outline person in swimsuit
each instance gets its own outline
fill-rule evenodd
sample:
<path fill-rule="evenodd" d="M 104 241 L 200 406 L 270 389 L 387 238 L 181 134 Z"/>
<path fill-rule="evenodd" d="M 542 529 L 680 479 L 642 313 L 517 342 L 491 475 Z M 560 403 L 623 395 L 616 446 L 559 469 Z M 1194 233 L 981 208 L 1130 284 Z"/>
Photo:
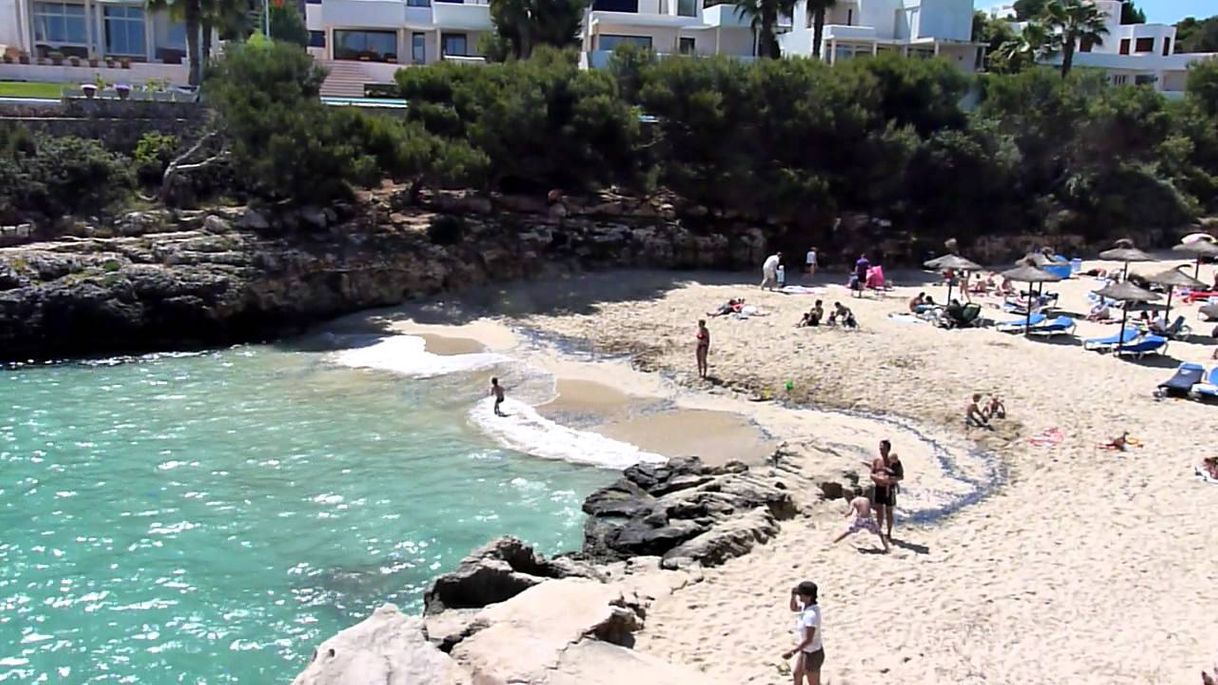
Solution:
<path fill-rule="evenodd" d="M 710 333 L 706 326 L 706 320 L 699 320 L 696 335 L 696 356 L 699 378 L 706 378 L 708 373 L 708 364 L 707 359 L 710 343 Z"/>
<path fill-rule="evenodd" d="M 981 393 L 976 393 L 972 395 L 972 400 L 966 408 L 966 426 L 974 426 L 984 428 L 989 428 L 989 422 L 987 417 L 980 407 L 979 404 L 982 398 Z"/>
<path fill-rule="evenodd" d="M 853 515 L 853 519 L 847 529 L 833 540 L 834 544 L 851 535 L 866 530 L 874 534 L 879 538 L 885 552 L 889 551 L 888 543 L 881 531 L 879 526 L 873 515 L 870 499 L 861 494 L 850 501 L 846 516 L 849 517 Z"/>
<path fill-rule="evenodd" d="M 505 398 L 505 393 L 503 387 L 500 385 L 497 377 L 493 377 L 491 380 L 491 384 L 490 393 L 495 397 L 494 408 L 494 414 L 497 416 L 507 416 L 501 411 L 501 406 Z"/>
<path fill-rule="evenodd" d="M 789 605 L 791 611 L 798 614 L 796 630 L 796 647 L 783 653 L 783 660 L 789 659 L 798 654 L 793 673 L 795 685 L 820 685 L 820 674 L 824 661 L 824 655 L 821 624 L 821 614 L 817 602 L 818 588 L 814 582 L 804 581 L 792 589 Z"/>
<path fill-rule="evenodd" d="M 1006 417 L 1006 412 L 1005 405 L 998 395 L 994 394 L 990 399 L 985 410 L 986 418 L 999 418 L 1001 419 Z"/>
<path fill-rule="evenodd" d="M 870 463 L 871 477 L 874 484 L 874 493 L 873 500 L 876 520 L 882 524 L 886 523 L 890 538 L 891 534 L 898 482 L 903 476 L 903 467 L 897 458 L 893 466 L 890 440 L 881 440 L 879 447 L 880 455 Z"/>

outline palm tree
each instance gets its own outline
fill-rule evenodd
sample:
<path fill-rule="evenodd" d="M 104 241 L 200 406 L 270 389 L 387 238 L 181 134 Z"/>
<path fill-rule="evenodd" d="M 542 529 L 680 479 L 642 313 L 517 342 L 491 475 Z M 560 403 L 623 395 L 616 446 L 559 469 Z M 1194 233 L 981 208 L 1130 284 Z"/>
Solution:
<path fill-rule="evenodd" d="M 826 15 L 827 11 L 835 6 L 837 0 L 806 0 L 807 4 L 807 11 L 812 14 L 813 20 L 813 31 L 812 54 L 819 59 L 821 54 L 821 46 Z"/>
<path fill-rule="evenodd" d="M 1048 28 L 1056 32 L 1062 55 L 1061 73 L 1063 78 L 1067 76 L 1072 68 L 1075 52 L 1080 44 L 1093 45 L 1102 45 L 1103 36 L 1108 34 L 1103 13 L 1089 0 L 1052 0 L 1045 6 L 1043 20 Z"/>
<path fill-rule="evenodd" d="M 206 65 L 210 59 L 214 34 L 218 34 L 221 39 L 230 40 L 244 40 L 252 30 L 251 18 L 248 0 L 201 0 L 201 25 L 202 33 L 200 53 L 201 57 L 201 64 Z"/>
<path fill-rule="evenodd" d="M 998 67 L 996 71 L 1014 73 L 1034 64 L 1037 60 L 1050 56 L 1055 50 L 1048 29 L 1042 24 L 1035 22 L 1027 22 L 1018 36 L 1004 42 L 996 49 L 993 56 Z"/>
<path fill-rule="evenodd" d="M 795 0 L 733 0 L 737 16 L 751 19 L 751 26 L 757 37 L 757 56 L 773 58 L 780 58 L 781 54 L 776 37 L 776 28 L 780 14 L 789 14 L 793 12 Z"/>

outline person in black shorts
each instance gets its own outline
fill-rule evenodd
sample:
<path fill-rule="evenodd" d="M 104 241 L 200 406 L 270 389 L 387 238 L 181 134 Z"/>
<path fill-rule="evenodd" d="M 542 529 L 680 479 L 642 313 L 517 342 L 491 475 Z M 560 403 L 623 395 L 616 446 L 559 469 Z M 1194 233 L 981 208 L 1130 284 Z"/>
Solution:
<path fill-rule="evenodd" d="M 880 454 L 870 463 L 870 475 L 874 485 L 873 503 L 877 522 L 882 525 L 886 524 L 888 538 L 891 540 L 894 512 L 899 481 L 904 478 L 904 470 L 898 456 L 891 451 L 891 442 L 886 439 L 880 442 L 879 449 Z"/>

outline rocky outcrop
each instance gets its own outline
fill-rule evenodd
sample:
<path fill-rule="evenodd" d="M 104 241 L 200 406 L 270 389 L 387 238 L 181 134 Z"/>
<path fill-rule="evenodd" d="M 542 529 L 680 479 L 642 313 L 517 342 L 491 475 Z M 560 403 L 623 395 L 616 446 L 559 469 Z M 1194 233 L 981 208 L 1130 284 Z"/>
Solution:
<path fill-rule="evenodd" d="M 571 577 L 602 579 L 602 575 L 592 565 L 565 558 L 547 559 L 515 537 L 502 537 L 479 548 L 463 559 L 458 568 L 435 579 L 426 591 L 424 598 L 425 614 L 436 614 L 449 609 L 479 608 L 507 600 L 546 580 Z"/>
<path fill-rule="evenodd" d="M 748 552 L 754 545 L 767 541 L 777 533 L 777 521 L 795 516 L 795 502 L 780 481 L 760 475 L 737 461 L 722 467 L 709 467 L 694 457 L 671 460 L 661 465 L 641 464 L 628 468 L 618 481 L 593 493 L 584 501 L 583 510 L 589 517 L 585 522 L 583 556 L 597 560 L 613 560 L 639 555 L 661 556 L 664 567 L 674 568 L 693 563 L 713 565 Z"/>
<path fill-rule="evenodd" d="M 0 359 L 12 360 L 226 344 L 275 336 L 314 322 L 363 309 L 397 304 L 413 297 L 500 281 L 527 279 L 582 269 L 617 267 L 694 268 L 740 268 L 754 265 L 764 255 L 765 241 L 760 231 L 737 225 L 724 233 L 696 232 L 654 213 L 642 216 L 613 216 L 578 207 L 559 220 L 545 214 L 504 211 L 479 198 L 441 203 L 463 213 L 442 214 L 404 206 L 399 194 L 388 191 L 361 198 L 358 204 L 267 213 L 237 208 L 169 215 L 165 212 L 134 212 L 107 226 L 81 226 L 61 240 L 0 249 Z"/>
<path fill-rule="evenodd" d="M 384 605 L 375 611 L 369 618 L 325 641 L 315 650 L 311 662 L 294 681 L 292 685 L 359 685 L 376 683 L 382 685 L 470 685 L 471 678 L 453 659 L 428 641 L 422 619 L 404 616 L 394 605 Z"/>

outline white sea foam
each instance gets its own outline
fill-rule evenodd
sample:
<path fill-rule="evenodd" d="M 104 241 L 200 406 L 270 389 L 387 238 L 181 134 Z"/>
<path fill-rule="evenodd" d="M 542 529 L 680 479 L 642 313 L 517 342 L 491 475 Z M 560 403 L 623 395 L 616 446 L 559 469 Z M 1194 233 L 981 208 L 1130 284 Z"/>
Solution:
<path fill-rule="evenodd" d="M 664 456 L 644 451 L 632 444 L 612 439 L 593 432 L 577 430 L 563 426 L 541 416 L 532 406 L 516 400 L 505 400 L 501 409 L 509 416 L 499 417 L 493 414 L 493 398 L 487 398 L 478 402 L 470 412 L 470 420 L 483 431 L 505 447 L 534 456 L 608 468 L 622 469 L 640 462 L 660 463 L 667 460 Z"/>
<path fill-rule="evenodd" d="M 512 359 L 504 355 L 486 352 L 454 355 L 438 355 L 425 351 L 425 339 L 417 336 L 400 335 L 386 337 L 370 345 L 336 352 L 333 356 L 334 361 L 341 365 L 356 368 L 370 368 L 418 378 L 427 378 L 461 372 L 475 371 L 488 368 Z"/>

